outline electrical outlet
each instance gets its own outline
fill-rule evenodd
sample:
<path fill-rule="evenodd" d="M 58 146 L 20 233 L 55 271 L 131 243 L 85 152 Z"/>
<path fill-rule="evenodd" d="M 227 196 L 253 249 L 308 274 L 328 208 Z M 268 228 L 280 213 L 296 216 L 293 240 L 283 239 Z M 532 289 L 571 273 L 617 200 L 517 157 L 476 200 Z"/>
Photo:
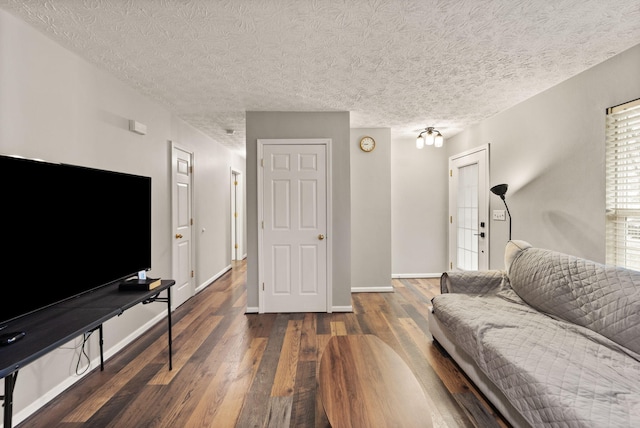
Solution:
<path fill-rule="evenodd" d="M 492 219 L 498 221 L 506 221 L 506 215 L 505 210 L 493 210 L 493 212 Z"/>

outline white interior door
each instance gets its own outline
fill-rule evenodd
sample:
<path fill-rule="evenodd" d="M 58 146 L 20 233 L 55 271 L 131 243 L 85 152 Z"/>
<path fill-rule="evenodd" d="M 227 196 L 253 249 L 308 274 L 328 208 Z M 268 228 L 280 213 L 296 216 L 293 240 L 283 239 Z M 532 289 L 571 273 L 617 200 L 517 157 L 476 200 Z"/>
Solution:
<path fill-rule="evenodd" d="M 488 200 L 489 196 L 488 157 L 488 145 L 453 156 L 449 160 L 450 179 L 449 184 L 449 212 L 450 216 L 449 235 L 449 244 L 450 270 L 488 270 L 489 256 L 489 241 Z"/>
<path fill-rule="evenodd" d="M 172 206 L 172 238 L 173 279 L 177 282 L 172 288 L 172 307 L 176 308 L 195 294 L 194 277 L 192 261 L 192 154 L 172 145 L 172 175 L 173 179 Z"/>
<path fill-rule="evenodd" d="M 259 157 L 261 165 L 259 173 L 259 202 L 261 207 L 260 276 L 261 287 L 260 312 L 327 312 L 328 292 L 327 254 L 329 234 L 327 222 L 327 144 L 312 144 L 313 140 L 288 140 L 289 144 L 261 143 L 268 140 L 259 140 Z"/>

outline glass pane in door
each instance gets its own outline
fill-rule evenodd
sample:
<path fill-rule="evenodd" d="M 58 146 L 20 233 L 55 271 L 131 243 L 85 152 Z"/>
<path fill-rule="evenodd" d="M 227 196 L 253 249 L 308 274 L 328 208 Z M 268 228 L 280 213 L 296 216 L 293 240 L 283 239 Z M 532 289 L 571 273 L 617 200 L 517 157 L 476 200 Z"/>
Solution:
<path fill-rule="evenodd" d="M 458 213 L 457 232 L 457 268 L 463 270 L 478 270 L 478 264 L 478 164 L 474 163 L 458 169 L 457 208 Z"/>

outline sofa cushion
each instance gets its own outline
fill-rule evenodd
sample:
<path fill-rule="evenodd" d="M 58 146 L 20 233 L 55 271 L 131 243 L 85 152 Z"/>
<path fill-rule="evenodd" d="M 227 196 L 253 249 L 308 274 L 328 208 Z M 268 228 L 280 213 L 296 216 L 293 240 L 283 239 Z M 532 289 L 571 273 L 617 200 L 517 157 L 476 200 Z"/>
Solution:
<path fill-rule="evenodd" d="M 508 275 L 511 265 L 517 256 L 523 251 L 527 249 L 532 247 L 532 245 L 525 241 L 519 240 L 511 240 L 506 243 L 504 258 L 505 268 Z"/>
<path fill-rule="evenodd" d="M 433 312 L 439 321 L 455 338 L 458 345 L 473 358 L 479 367 L 501 390 L 511 403 L 532 426 L 583 427 L 640 427 L 640 364 L 611 341 L 585 328 L 552 318 L 533 309 L 507 290 L 496 294 L 479 295 L 447 294 L 433 297 Z"/>
<path fill-rule="evenodd" d="M 603 335 L 634 352 L 636 358 L 640 358 L 640 272 L 617 267 L 603 265 L 595 262 L 554 251 L 536 248 L 528 248 L 518 252 L 510 265 L 509 278 L 512 288 L 526 303 L 539 310 L 552 316 L 583 326 Z"/>
<path fill-rule="evenodd" d="M 488 270 L 486 271 L 457 271 L 445 272 L 441 275 L 440 282 L 440 289 L 441 293 L 460 293 L 475 294 L 494 293 L 506 289 L 510 289 L 508 278 L 505 272 L 500 270 Z"/>

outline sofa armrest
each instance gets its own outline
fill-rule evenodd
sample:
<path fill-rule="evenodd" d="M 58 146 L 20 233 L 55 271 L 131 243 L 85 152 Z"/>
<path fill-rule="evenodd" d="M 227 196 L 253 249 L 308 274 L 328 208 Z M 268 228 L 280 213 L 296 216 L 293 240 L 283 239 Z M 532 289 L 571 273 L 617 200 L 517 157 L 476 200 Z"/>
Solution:
<path fill-rule="evenodd" d="M 440 282 L 441 293 L 455 293 L 478 294 L 482 294 L 490 292 L 497 292 L 509 286 L 509 280 L 504 270 L 487 270 L 485 271 L 457 271 L 445 272 L 441 275 Z"/>

